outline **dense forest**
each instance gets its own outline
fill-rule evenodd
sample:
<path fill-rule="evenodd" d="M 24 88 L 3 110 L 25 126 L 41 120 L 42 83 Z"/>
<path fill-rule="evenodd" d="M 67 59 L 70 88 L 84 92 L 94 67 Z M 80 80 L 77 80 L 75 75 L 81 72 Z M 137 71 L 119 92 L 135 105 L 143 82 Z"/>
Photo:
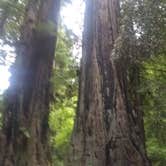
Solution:
<path fill-rule="evenodd" d="M 60 13 L 63 8 L 72 4 L 74 0 L 0 0 L 0 66 L 8 67 L 11 74 L 9 88 L 0 94 L 0 166 L 152 166 L 166 166 L 166 160 L 166 0 L 85 0 L 85 8 L 82 38 L 66 25 Z M 76 56 L 73 50 L 79 51 L 82 47 L 81 56 Z M 0 86 L 4 83 L 0 79 Z"/>

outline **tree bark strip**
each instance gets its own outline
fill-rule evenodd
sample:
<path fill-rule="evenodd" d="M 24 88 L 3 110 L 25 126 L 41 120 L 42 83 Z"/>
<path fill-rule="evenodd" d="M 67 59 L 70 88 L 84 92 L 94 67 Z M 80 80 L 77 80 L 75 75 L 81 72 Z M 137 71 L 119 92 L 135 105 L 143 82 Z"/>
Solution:
<path fill-rule="evenodd" d="M 139 109 L 134 109 L 128 91 L 128 85 L 126 80 L 125 69 L 120 65 L 124 62 L 116 59 L 116 55 L 113 54 L 114 45 L 119 33 L 119 4 L 118 0 L 88 0 L 86 3 L 86 8 L 83 41 L 83 54 L 81 66 L 81 71 L 78 108 L 75 122 L 75 126 L 72 138 L 71 151 L 67 165 L 72 166 L 148 166 L 150 165 L 146 155 L 144 140 L 144 132 L 142 126 L 143 125 L 142 116 Z"/>

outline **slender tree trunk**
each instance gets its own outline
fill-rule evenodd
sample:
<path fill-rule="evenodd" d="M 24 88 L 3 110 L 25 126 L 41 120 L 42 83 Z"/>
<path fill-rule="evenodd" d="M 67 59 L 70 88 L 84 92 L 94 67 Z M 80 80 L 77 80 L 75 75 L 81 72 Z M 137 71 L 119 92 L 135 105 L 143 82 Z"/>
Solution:
<path fill-rule="evenodd" d="M 8 91 L 7 96 L 7 107 L 4 113 L 4 125 L 0 140 L 0 166 L 46 166 L 50 165 L 50 157 L 48 143 L 48 124 L 49 106 L 50 80 L 54 56 L 54 52 L 56 41 L 57 24 L 60 2 L 59 0 L 30 0 L 26 9 L 25 20 L 22 30 L 20 47 L 18 48 L 17 53 L 16 63 L 11 70 L 13 75 L 11 79 L 11 86 Z"/>
<path fill-rule="evenodd" d="M 86 9 L 83 39 L 83 55 L 81 67 L 80 85 L 79 94 L 79 101 L 74 130 L 72 138 L 71 155 L 67 165 L 74 166 L 150 166 L 149 162 L 147 158 L 144 143 L 144 134 L 141 110 L 135 108 L 134 102 L 130 97 L 128 90 L 129 86 L 126 80 L 126 71 L 121 64 L 123 64 L 113 51 L 114 46 L 119 32 L 119 25 L 118 21 L 119 11 L 119 5 L 118 0 L 88 0 L 86 3 Z"/>

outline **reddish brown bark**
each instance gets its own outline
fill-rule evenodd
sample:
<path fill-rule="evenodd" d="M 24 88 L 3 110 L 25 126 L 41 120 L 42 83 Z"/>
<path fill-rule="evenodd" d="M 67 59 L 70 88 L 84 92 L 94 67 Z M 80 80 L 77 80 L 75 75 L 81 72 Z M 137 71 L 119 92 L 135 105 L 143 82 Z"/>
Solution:
<path fill-rule="evenodd" d="M 128 91 L 128 85 L 126 80 L 125 69 L 120 65 L 124 63 L 119 60 L 113 52 L 115 41 L 119 34 L 119 25 L 118 21 L 119 11 L 119 5 L 118 0 L 90 0 L 86 2 L 85 27 L 83 37 L 83 56 L 81 66 L 80 86 L 79 95 L 79 101 L 74 130 L 72 138 L 71 156 L 67 164 L 71 166 L 146 166 L 150 165 L 146 155 L 144 143 L 144 132 L 142 126 L 142 115 L 139 109 L 135 109 L 132 103 L 133 98 L 130 98 Z M 135 90 L 131 93 L 134 94 Z"/>
<path fill-rule="evenodd" d="M 48 124 L 49 106 L 50 80 L 54 56 L 54 52 L 56 41 L 57 24 L 60 2 L 59 0 L 30 0 L 26 9 L 25 20 L 22 30 L 20 46 L 17 50 L 17 54 L 16 63 L 12 70 L 11 86 L 8 91 L 7 96 L 7 107 L 4 113 L 4 125 L 0 141 L 0 147 L 5 147 L 0 149 L 0 166 L 48 166 L 50 163 L 50 157 L 48 143 Z M 39 30 L 37 25 L 48 25 L 50 22 L 55 24 L 54 30 L 55 34 L 54 36 L 52 32 Z"/>

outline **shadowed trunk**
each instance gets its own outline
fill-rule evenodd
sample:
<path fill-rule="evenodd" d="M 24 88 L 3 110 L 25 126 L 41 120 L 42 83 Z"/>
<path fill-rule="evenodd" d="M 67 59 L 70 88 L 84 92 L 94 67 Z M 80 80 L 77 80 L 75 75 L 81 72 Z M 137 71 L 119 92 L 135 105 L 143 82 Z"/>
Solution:
<path fill-rule="evenodd" d="M 48 144 L 48 125 L 50 86 L 50 80 L 54 56 L 54 52 L 56 41 L 57 24 L 60 2 L 59 0 L 30 0 L 26 9 L 24 25 L 22 27 L 20 45 L 17 51 L 17 56 L 15 64 L 12 68 L 11 86 L 8 91 L 6 96 L 7 106 L 6 110 L 4 112 L 4 124 L 0 140 L 0 166 L 48 166 L 50 162 L 50 156 Z"/>
<path fill-rule="evenodd" d="M 80 83 L 78 108 L 75 122 L 75 126 L 72 138 L 71 153 L 67 165 L 74 166 L 148 166 L 150 165 L 146 155 L 144 141 L 143 118 L 137 102 L 140 99 L 133 101 L 136 98 L 134 89 L 129 93 L 130 84 L 127 80 L 127 76 L 124 62 L 117 58 L 115 53 L 113 53 L 114 46 L 119 32 L 119 25 L 118 21 L 119 13 L 119 5 L 118 0 L 88 0 L 86 3 L 86 8 L 83 41 L 83 56 L 81 66 L 81 70 Z M 135 85 L 131 85 L 132 88 Z"/>

